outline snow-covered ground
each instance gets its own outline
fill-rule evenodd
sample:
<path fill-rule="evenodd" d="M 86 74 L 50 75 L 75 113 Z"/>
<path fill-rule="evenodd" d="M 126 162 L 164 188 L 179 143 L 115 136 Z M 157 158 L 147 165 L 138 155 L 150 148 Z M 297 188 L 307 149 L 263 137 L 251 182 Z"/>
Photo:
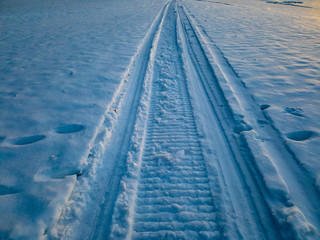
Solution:
<path fill-rule="evenodd" d="M 0 239 L 160 239 L 319 239 L 320 223 L 320 66 L 320 4 L 318 0 L 294 1 L 222 0 L 213 1 L 185 0 L 174 1 L 129 0 L 81 0 L 23 1 L 0 1 Z"/>
<path fill-rule="evenodd" d="M 240 1 L 190 1 L 186 0 L 185 4 L 195 16 L 211 38 L 220 49 L 245 85 L 248 92 L 263 109 L 265 114 L 295 159 L 314 179 L 315 183 L 320 187 L 320 153 L 317 149 L 319 145 L 320 121 L 320 2 L 315 0 L 299 2 L 289 1 L 255 1 L 250 0 Z"/>
<path fill-rule="evenodd" d="M 25 237 L 31 239 L 43 234 L 46 228 L 56 221 L 63 205 L 68 198 L 76 180 L 76 175 L 80 173 L 84 160 L 88 156 L 91 142 L 95 135 L 103 114 L 122 78 L 127 66 L 155 17 L 163 6 L 163 2 L 153 1 L 70 1 L 58 0 L 50 1 L 32 0 L 30 1 L 1 1 L 0 6 L 0 66 L 0 94 L 1 98 L 0 131 L 1 138 L 0 197 L 0 238 L 13 237 Z"/>

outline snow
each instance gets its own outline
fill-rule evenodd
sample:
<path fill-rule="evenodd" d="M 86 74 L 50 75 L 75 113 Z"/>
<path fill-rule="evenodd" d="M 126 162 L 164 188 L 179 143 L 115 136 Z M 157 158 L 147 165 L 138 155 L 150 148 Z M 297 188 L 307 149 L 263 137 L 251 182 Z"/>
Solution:
<path fill-rule="evenodd" d="M 315 185 L 318 170 L 315 163 L 318 158 L 319 153 L 312 144 L 316 144 L 320 141 L 317 137 L 317 129 L 315 132 L 306 130 L 294 132 L 287 134 L 289 124 L 301 125 L 301 122 L 290 122 L 278 113 L 274 116 L 265 114 L 261 115 L 256 105 L 260 101 L 259 97 L 263 95 L 263 97 L 270 96 L 270 104 L 262 104 L 260 109 L 266 111 L 271 104 L 280 106 L 289 102 L 279 101 L 278 97 L 273 95 L 273 91 L 260 93 L 264 88 L 265 83 L 273 83 L 277 90 L 281 88 L 274 83 L 274 79 L 267 79 L 268 75 L 264 74 L 263 82 L 259 82 L 258 73 L 267 69 L 259 69 L 255 72 L 255 68 L 250 66 L 250 69 L 242 67 L 239 72 L 232 75 L 232 71 L 237 71 L 237 65 L 241 64 L 235 60 L 239 60 L 237 54 L 242 54 L 242 49 L 235 54 L 236 47 L 229 46 L 237 43 L 239 47 L 244 43 L 233 39 L 228 42 L 228 38 L 223 38 L 223 41 L 216 35 L 217 31 L 216 26 L 226 24 L 225 19 L 222 24 L 210 25 L 215 26 L 214 31 L 210 29 L 206 22 L 210 17 L 203 12 L 197 15 L 194 9 L 190 7 L 194 17 L 199 19 L 199 25 L 203 25 L 204 44 L 208 47 L 208 54 L 213 56 L 211 63 L 219 66 L 215 70 L 220 82 L 226 82 L 222 87 L 229 103 L 236 116 L 238 115 L 245 120 L 250 127 L 243 129 L 243 139 L 248 145 L 255 160 L 252 164 L 256 164 L 259 170 L 269 191 L 274 192 L 274 196 L 281 198 L 281 194 L 291 204 L 292 199 L 304 212 L 297 211 L 302 215 L 298 217 L 307 223 L 295 222 L 290 222 L 293 226 L 297 235 L 294 237 L 302 238 L 314 231 L 314 226 L 307 222 L 313 218 L 307 210 L 306 203 L 311 198 L 318 194 L 316 189 L 310 192 L 301 186 L 301 192 L 299 192 L 299 185 L 304 181 L 303 185 Z M 288 136 L 301 141 L 307 140 L 309 149 L 305 155 L 300 159 L 295 156 L 304 151 L 303 147 L 290 148 L 286 140 Z M 250 46 L 240 58 L 244 61 L 250 61 L 250 56 L 259 50 Z M 312 120 L 316 119 L 316 122 L 309 121 L 309 128 L 317 128 L 319 121 L 318 113 L 315 108 L 312 114 Z M 313 97 L 306 94 L 304 102 L 300 109 L 304 108 L 309 105 L 310 99 L 316 102 L 320 99 L 316 96 Z M 247 25 L 245 20 L 237 22 L 240 35 L 246 31 Z M 246 75 L 251 74 L 255 81 L 254 84 L 263 86 L 252 86 L 250 95 L 250 79 L 240 74 L 246 69 Z M 277 137 L 272 134 L 274 129 L 276 135 L 280 135 L 280 141 L 285 144 L 285 149 L 281 149 L 277 142 L 274 145 L 271 141 L 276 142 Z M 246 37 L 246 41 L 254 40 L 256 42 L 260 40 L 258 35 L 251 35 Z M 275 122 L 280 118 L 283 124 L 278 130 Z M 245 11 L 243 17 L 246 18 L 251 15 L 254 9 L 250 9 L 250 14 Z M 232 50 L 232 54 L 228 55 L 229 51 L 222 48 L 227 45 Z M 208 34 L 215 43 L 209 41 L 204 37 Z M 226 15 L 232 17 L 232 16 L 241 17 L 241 13 L 236 15 L 231 13 Z M 228 59 L 232 67 L 228 69 L 228 62 L 224 63 Z M 305 156 L 310 156 L 309 152 L 312 152 L 314 159 Z M 217 45 L 221 47 L 222 51 L 226 55 L 221 55 L 221 52 Z M 297 174 L 293 176 L 288 169 L 290 169 Z M 287 95 L 287 99 L 292 103 L 292 98 Z M 317 220 L 313 219 L 313 223 L 317 225 Z M 293 113 L 292 108 L 285 108 Z M 287 85 L 282 88 L 285 93 Z M 270 123 L 273 129 L 267 128 Z M 211 18 L 210 24 L 216 20 Z M 274 77 L 277 71 L 271 73 Z M 273 209 L 274 202 L 269 208 Z M 259 20 L 251 22 L 249 26 Z M 308 123 L 303 125 L 308 128 Z M 314 109 L 317 105 L 311 105 Z M 287 150 L 289 154 L 283 154 Z M 280 206 L 274 206 L 276 210 Z M 308 214 L 307 218 L 302 214 Z M 280 209 L 275 211 L 284 212 Z M 217 9 L 218 14 L 213 16 L 220 16 Z M 223 28 L 231 27 L 227 25 Z M 277 43 L 273 38 L 273 43 Z M 305 83 L 300 80 L 300 84 Z M 287 219 L 292 219 L 288 215 Z M 316 80 L 317 75 L 313 76 Z M 236 35 L 239 32 L 234 31 Z M 282 106 L 283 110 L 286 105 Z M 312 135 L 314 138 L 309 139 Z M 317 203 L 316 199 L 312 200 Z M 252 2 L 250 6 L 254 6 Z M 234 8 L 238 8 L 237 4 Z M 231 69 L 235 66 L 235 70 Z M 265 58 L 260 60 L 265 61 Z M 284 211 L 288 213 L 291 211 Z M 290 214 L 297 214 L 292 212 Z"/>
<path fill-rule="evenodd" d="M 16 0 L 0 2 L 0 108 L 0 239 L 157 239 L 161 238 L 182 239 L 281 239 L 318 239 L 319 235 L 320 144 L 320 31 L 319 2 L 315 0 L 295 1 L 228 0 L 129 1 L 77 0 L 27 1 Z"/>
<path fill-rule="evenodd" d="M 1 1 L 1 41 L 0 45 L 1 79 L 1 114 L 0 118 L 1 146 L 1 158 L 0 181 L 1 191 L 0 204 L 1 212 L 0 225 L 1 237 L 24 238 L 34 239 L 43 234 L 50 225 L 59 217 L 63 204 L 67 201 L 74 186 L 77 177 L 83 170 L 83 161 L 88 156 L 91 142 L 108 104 L 111 100 L 116 89 L 131 58 L 163 4 L 155 1 L 129 1 L 125 3 L 116 1 L 35 1 Z M 16 193 L 8 195 L 7 191 Z"/>
<path fill-rule="evenodd" d="M 274 5 L 272 1 L 223 1 L 224 5 L 210 1 L 186 1 L 185 3 L 207 33 L 220 49 L 235 70 L 247 90 L 259 105 L 264 106 L 264 113 L 270 121 L 296 159 L 315 179 L 320 170 L 317 162 L 320 157 L 320 151 L 316 150 L 319 143 L 320 114 L 319 109 L 320 104 L 319 71 L 320 67 L 319 34 L 319 27 L 320 23 L 319 14 L 319 1 L 306 1 L 301 5 L 311 8 L 304 8 L 290 5 L 286 6 Z M 291 1 L 277 1 L 286 4 Z"/>

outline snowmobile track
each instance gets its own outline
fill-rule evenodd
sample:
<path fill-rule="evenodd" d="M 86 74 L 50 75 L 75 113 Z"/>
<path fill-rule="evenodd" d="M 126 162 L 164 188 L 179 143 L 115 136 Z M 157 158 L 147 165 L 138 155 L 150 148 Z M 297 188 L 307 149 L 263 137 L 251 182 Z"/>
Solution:
<path fill-rule="evenodd" d="M 175 5 L 171 3 L 166 14 L 156 51 L 156 57 L 153 72 L 150 103 L 143 153 L 137 181 L 135 201 L 131 203 L 135 205 L 133 216 L 132 232 L 128 234 L 134 239 L 155 239 L 173 237 L 177 237 L 193 239 L 218 237 L 222 232 L 217 219 L 217 211 L 210 183 L 195 121 L 183 71 L 181 58 L 179 54 L 176 32 L 176 20 Z M 112 236 L 118 238 L 117 230 L 113 230 Z"/>
<path fill-rule="evenodd" d="M 219 164 L 216 156 L 208 154 L 201 141 L 203 135 L 199 134 L 198 121 L 195 117 L 189 83 L 192 79 L 187 80 L 184 60 L 182 56 L 183 47 L 180 38 L 192 38 L 196 36 L 179 36 L 178 33 L 188 35 L 180 29 L 179 21 L 187 24 L 185 16 L 181 21 L 177 3 L 172 1 L 169 4 L 151 52 L 151 56 L 144 84 L 144 91 L 140 100 L 141 111 L 137 115 L 134 139 L 135 151 L 129 152 L 127 164 L 128 168 L 121 181 L 121 187 L 115 207 L 109 239 L 129 238 L 136 239 L 222 239 L 230 237 L 241 238 L 241 234 L 230 216 L 235 212 L 228 190 L 221 190 L 226 188 L 220 169 L 214 165 Z M 265 235 L 260 225 L 261 221 L 247 212 L 246 217 L 253 224 L 243 227 L 242 231 L 253 232 L 258 236 Z M 242 193 L 236 193 L 239 199 L 236 205 L 244 211 L 256 211 L 251 201 Z M 232 180 L 239 182 L 235 187 L 239 189 L 244 189 L 243 181 L 234 169 Z M 228 155 L 229 160 L 233 158 L 231 150 L 225 145 L 221 155 Z M 208 67 L 200 61 L 193 63 L 199 71 Z M 213 131 L 222 131 L 216 122 L 216 130 L 213 126 Z M 229 202 L 230 206 L 225 209 L 223 201 Z M 218 100 L 208 97 L 209 102 Z M 196 45 L 201 50 L 199 43 L 191 42 Z M 218 103 L 224 106 L 226 102 Z M 215 77 L 210 73 L 209 78 Z M 144 130 L 138 129 L 143 126 Z M 267 219 L 271 217 L 267 214 Z"/>

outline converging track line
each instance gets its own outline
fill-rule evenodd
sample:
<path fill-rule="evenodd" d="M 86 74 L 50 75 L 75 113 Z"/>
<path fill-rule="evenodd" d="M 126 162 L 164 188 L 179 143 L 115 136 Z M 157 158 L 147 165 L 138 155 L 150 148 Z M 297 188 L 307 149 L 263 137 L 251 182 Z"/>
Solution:
<path fill-rule="evenodd" d="M 144 89 L 140 102 L 141 108 L 136 123 L 133 145 L 135 145 L 135 150 L 128 153 L 128 160 L 126 173 L 121 181 L 122 189 L 119 193 L 116 204 L 109 238 L 114 239 L 177 239 L 222 239 L 231 237 L 242 238 L 241 234 L 236 225 L 235 220 L 231 219 L 231 215 L 237 215 L 233 206 L 223 207 L 226 203 L 232 205 L 228 190 L 220 173 L 221 169 L 214 165 L 219 165 L 219 160 L 216 155 L 211 155 L 207 152 L 222 151 L 221 155 L 229 159 L 233 158 L 231 151 L 226 145 L 221 149 L 208 149 L 203 147 L 203 140 L 204 136 L 199 134 L 199 120 L 194 114 L 192 98 L 189 92 L 196 90 L 190 88 L 189 83 L 192 79 L 187 80 L 186 67 L 181 53 L 186 50 L 178 37 L 182 32 L 178 24 L 180 20 L 176 2 L 171 2 L 168 7 L 157 36 L 152 48 L 148 71 L 145 78 Z M 237 195 L 243 203 L 239 204 L 246 211 L 252 212 L 256 210 L 251 205 L 243 192 Z M 265 234 L 260 227 L 246 226 L 255 234 L 260 237 Z M 237 187 L 243 190 L 242 181 L 236 173 L 231 179 L 238 182 Z M 250 213 L 246 213 L 245 218 L 252 224 L 256 219 L 252 218 Z M 219 124 L 215 122 L 212 132 L 221 132 Z M 200 71 L 202 62 L 194 67 Z M 214 99 L 206 98 L 207 103 Z M 209 120 L 218 121 L 215 117 Z M 221 133 L 216 135 L 223 137 Z"/>

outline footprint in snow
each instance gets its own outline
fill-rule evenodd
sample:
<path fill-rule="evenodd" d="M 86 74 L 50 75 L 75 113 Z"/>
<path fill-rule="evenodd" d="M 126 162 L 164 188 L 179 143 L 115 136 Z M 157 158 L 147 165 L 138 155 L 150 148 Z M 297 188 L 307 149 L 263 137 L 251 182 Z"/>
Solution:
<path fill-rule="evenodd" d="M 0 143 L 3 142 L 4 142 L 4 146 L 8 146 L 12 145 L 17 146 L 22 146 L 32 144 L 42 140 L 46 138 L 46 136 L 44 135 L 32 135 L 34 136 L 30 136 L 15 138 L 6 140 L 6 137 L 2 136 L 0 136 Z M 68 124 L 55 128 L 54 131 L 59 134 L 66 134 L 75 133 L 83 130 L 85 127 L 84 125 L 76 124 Z"/>
<path fill-rule="evenodd" d="M 316 133 L 312 131 L 294 131 L 296 132 L 291 132 L 287 134 L 287 138 L 295 141 L 302 141 L 307 140 L 316 135 Z"/>
<path fill-rule="evenodd" d="M 62 179 L 68 176 L 76 175 L 77 177 L 80 176 L 81 176 L 81 172 L 79 169 L 75 168 L 60 168 L 54 167 L 54 168 L 41 171 L 35 175 L 35 180 L 38 181 L 46 181 L 52 179 Z"/>
<path fill-rule="evenodd" d="M 260 110 L 263 110 L 261 111 L 265 110 L 271 106 L 267 104 L 264 104 L 260 106 Z"/>
<path fill-rule="evenodd" d="M 286 112 L 292 115 L 300 117 L 304 117 L 303 113 L 302 115 L 303 111 L 301 108 L 292 108 L 288 107 L 285 109 L 285 113 Z"/>
<path fill-rule="evenodd" d="M 257 123 L 261 126 L 268 125 L 268 122 L 264 120 L 259 120 L 261 119 L 257 120 Z"/>
<path fill-rule="evenodd" d="M 10 144 L 19 146 L 31 144 L 42 140 L 47 137 L 44 135 L 32 135 L 34 136 L 30 136 L 24 137 L 16 138 L 8 140 L 8 141 Z"/>
<path fill-rule="evenodd" d="M 245 122 L 244 121 L 240 121 L 237 125 L 233 130 L 234 133 L 239 134 L 246 131 L 251 131 L 252 129 L 252 127 Z"/>
<path fill-rule="evenodd" d="M 83 130 L 84 128 L 85 130 L 85 126 L 80 124 L 69 124 L 65 125 L 55 128 L 54 131 L 59 134 L 66 134 L 75 133 Z"/>
<path fill-rule="evenodd" d="M 19 191 L 11 187 L 3 185 L 0 184 L 0 196 L 4 195 L 15 194 L 19 192 Z"/>

